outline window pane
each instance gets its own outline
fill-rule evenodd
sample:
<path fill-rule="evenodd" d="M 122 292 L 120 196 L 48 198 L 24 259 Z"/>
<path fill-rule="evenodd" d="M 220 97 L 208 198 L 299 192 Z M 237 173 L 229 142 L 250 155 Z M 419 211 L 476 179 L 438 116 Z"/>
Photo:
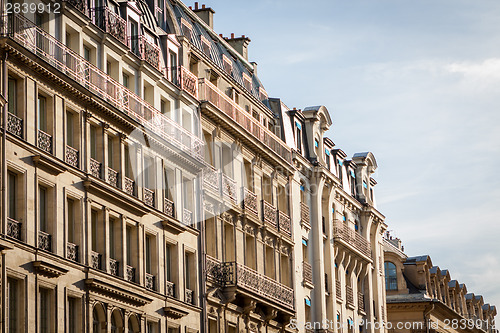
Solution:
<path fill-rule="evenodd" d="M 18 281 L 12 278 L 8 278 L 7 283 L 7 295 L 8 299 L 7 302 L 8 310 L 7 308 L 8 328 L 8 332 L 17 332 L 19 328 L 18 321 L 19 323 L 18 312 Z"/>
<path fill-rule="evenodd" d="M 49 231 L 47 229 L 47 190 L 43 187 L 39 186 L 39 218 L 40 230 L 45 232 Z"/>
<path fill-rule="evenodd" d="M 74 147 L 73 139 L 74 133 L 74 117 L 72 113 L 71 112 L 67 112 L 66 140 L 67 145 L 71 147 Z"/>
<path fill-rule="evenodd" d="M 43 96 L 39 95 L 38 98 L 38 106 L 37 104 L 38 110 L 38 129 L 47 132 L 47 115 L 46 102 L 46 98 Z"/>
<path fill-rule="evenodd" d="M 8 82 L 8 112 L 17 115 L 17 83 L 15 79 L 9 77 Z"/>
<path fill-rule="evenodd" d="M 75 243 L 75 225 L 74 202 L 71 198 L 67 200 L 68 218 L 68 242 L 73 243 Z"/>
<path fill-rule="evenodd" d="M 13 173 L 8 172 L 8 217 L 12 219 L 17 220 L 16 208 L 17 184 L 17 176 Z"/>

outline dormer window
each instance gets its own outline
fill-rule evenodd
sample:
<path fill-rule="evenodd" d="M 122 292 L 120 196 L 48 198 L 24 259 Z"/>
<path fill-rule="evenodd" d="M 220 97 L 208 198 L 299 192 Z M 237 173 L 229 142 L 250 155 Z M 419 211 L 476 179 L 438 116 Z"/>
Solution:
<path fill-rule="evenodd" d="M 297 151 L 300 153 L 302 153 L 302 138 L 301 125 L 300 123 L 296 121 L 295 123 L 296 125 L 296 137 Z"/>
<path fill-rule="evenodd" d="M 209 57 L 210 57 L 210 52 L 211 44 L 209 40 L 203 36 L 200 36 L 201 40 L 202 47 L 203 53 Z"/>
<path fill-rule="evenodd" d="M 261 87 L 259 87 L 259 96 L 261 101 L 269 100 L 268 99 L 268 95 L 266 91 Z"/>
<path fill-rule="evenodd" d="M 191 40 L 192 28 L 192 26 L 188 21 L 183 18 L 181 18 L 181 29 L 184 36 L 190 40 Z"/>
<path fill-rule="evenodd" d="M 250 76 L 249 76 L 245 73 L 243 73 L 243 79 L 244 87 L 249 91 L 253 90 L 252 89 L 252 81 Z"/>
<path fill-rule="evenodd" d="M 330 153 L 329 149 L 325 149 L 325 159 L 327 168 L 329 171 L 331 166 L 330 163 Z"/>
<path fill-rule="evenodd" d="M 386 262 L 384 263 L 385 273 L 385 280 L 386 290 L 389 291 L 398 290 L 397 281 L 397 270 L 395 264 L 391 262 Z"/>
<path fill-rule="evenodd" d="M 223 60 L 223 67 L 226 72 L 226 73 L 231 74 L 232 72 L 232 62 L 227 56 L 223 54 L 222 58 Z"/>
<path fill-rule="evenodd" d="M 356 194 L 355 179 L 355 175 L 354 171 L 350 170 L 349 180 L 350 184 L 351 195 L 355 196 Z"/>

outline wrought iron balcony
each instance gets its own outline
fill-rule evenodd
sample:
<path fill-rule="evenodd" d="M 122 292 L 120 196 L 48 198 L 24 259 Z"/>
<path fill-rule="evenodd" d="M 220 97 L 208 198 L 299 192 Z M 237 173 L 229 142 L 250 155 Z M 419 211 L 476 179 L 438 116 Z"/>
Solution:
<path fill-rule="evenodd" d="M 223 173 L 221 173 L 222 175 L 222 187 L 223 195 L 229 199 L 233 202 L 236 202 L 237 200 L 236 186 L 236 182 L 231 178 Z"/>
<path fill-rule="evenodd" d="M 68 164 L 76 168 L 80 167 L 79 166 L 79 151 L 72 147 L 68 145 L 66 145 L 66 149 L 65 160 Z"/>
<path fill-rule="evenodd" d="M 101 70 L 86 60 L 49 34 L 21 15 L 10 15 L 1 17 L 4 34 L 28 50 L 35 54 L 43 61 L 69 77 L 96 96 L 103 99 L 121 112 L 129 116 L 147 129 L 196 159 L 203 162 L 203 141 L 152 106 Z M 148 58 L 159 58 L 159 48 L 154 45 L 141 48 L 152 51 L 147 54 Z M 138 44 L 145 45 L 146 41 Z"/>
<path fill-rule="evenodd" d="M 340 240 L 349 246 L 350 246 L 357 250 L 365 256 L 372 260 L 371 246 L 369 242 L 358 232 L 350 228 L 342 221 L 336 221 L 334 224 L 334 239 Z"/>
<path fill-rule="evenodd" d="M 280 232 L 281 232 L 289 236 L 291 236 L 291 221 L 289 216 L 283 212 L 279 210 L 278 215 L 278 224 Z"/>
<path fill-rule="evenodd" d="M 119 275 L 119 263 L 117 260 L 110 258 L 109 259 L 109 264 L 110 274 L 117 276 Z"/>
<path fill-rule="evenodd" d="M 166 281 L 166 295 L 169 297 L 175 298 L 175 283 L 174 283 L 170 281 Z"/>
<path fill-rule="evenodd" d="M 122 18 L 119 14 L 112 12 L 109 7 L 98 7 L 91 9 L 91 18 L 94 24 L 102 30 L 107 33 L 113 36 L 121 42 L 127 46 L 127 27 L 126 20 Z"/>
<path fill-rule="evenodd" d="M 211 166 L 207 166 L 203 171 L 203 175 L 204 187 L 208 188 L 212 190 L 217 193 L 220 193 L 220 172 Z"/>
<path fill-rule="evenodd" d="M 38 239 L 38 248 L 42 250 L 49 251 L 51 251 L 51 235 L 45 232 L 40 230 L 39 232 Z"/>
<path fill-rule="evenodd" d="M 186 68 L 182 66 L 172 67 L 163 68 L 163 72 L 165 77 L 171 82 L 182 90 L 184 90 L 197 99 L 198 99 L 198 78 Z"/>
<path fill-rule="evenodd" d="M 336 292 L 336 296 L 338 299 L 342 299 L 342 291 L 341 282 L 338 280 L 336 280 L 335 283 Z"/>
<path fill-rule="evenodd" d="M 113 169 L 109 167 L 108 168 L 108 184 L 109 184 L 114 187 L 118 188 L 119 183 L 118 182 L 118 172 Z"/>
<path fill-rule="evenodd" d="M 348 306 L 354 307 L 354 303 L 353 290 L 351 286 L 347 285 L 346 286 L 346 302 Z"/>
<path fill-rule="evenodd" d="M 245 290 L 254 293 L 258 299 L 265 299 L 276 303 L 290 310 L 294 308 L 294 294 L 292 289 L 244 265 L 234 262 L 225 262 L 218 266 L 219 272 L 213 274 L 218 277 L 218 281 L 222 286 L 227 287 L 234 286 Z"/>
<path fill-rule="evenodd" d="M 93 177 L 101 179 L 101 162 L 98 161 L 92 158 L 90 158 L 90 173 Z"/>
<path fill-rule="evenodd" d="M 258 204 L 257 195 L 248 189 L 244 187 L 242 188 L 243 196 L 243 208 L 245 212 L 249 212 L 255 215 L 256 217 L 258 214 Z"/>
<path fill-rule="evenodd" d="M 310 228 L 310 219 L 309 206 L 305 203 L 301 202 L 300 206 L 301 208 L 301 224 L 306 226 Z"/>
<path fill-rule="evenodd" d="M 264 222 L 269 224 L 276 228 L 278 227 L 277 222 L 277 209 L 271 204 L 264 200 L 262 200 L 262 214 L 263 212 L 262 218 Z"/>
<path fill-rule="evenodd" d="M 89 16 L 89 9 L 87 3 L 89 3 L 85 0 L 62 0 L 72 5 L 75 8 L 87 16 Z"/>
<path fill-rule="evenodd" d="M 149 273 L 145 273 L 145 285 L 146 289 L 153 290 L 155 290 L 155 277 L 154 275 Z"/>
<path fill-rule="evenodd" d="M 52 136 L 49 134 L 41 130 L 38 130 L 37 145 L 39 148 L 46 152 L 50 154 L 52 154 Z"/>
<path fill-rule="evenodd" d="M 91 251 L 91 264 L 90 266 L 95 269 L 99 269 L 100 270 L 102 266 L 101 265 L 101 254 L 97 252 L 93 251 Z"/>
<path fill-rule="evenodd" d="M 200 99 L 209 102 L 223 112 L 246 130 L 250 134 L 255 137 L 257 141 L 261 142 L 278 155 L 280 156 L 289 163 L 291 163 L 291 152 L 289 147 L 271 131 L 260 123 L 260 122 L 242 108 L 224 93 L 211 83 L 205 79 L 200 79 L 200 91 L 199 89 Z"/>
<path fill-rule="evenodd" d="M 143 188 L 143 200 L 146 205 L 150 207 L 155 207 L 155 193 L 154 191 L 147 188 Z"/>
<path fill-rule="evenodd" d="M 175 218 L 174 202 L 166 198 L 164 198 L 164 213 L 168 216 L 174 218 Z"/>
<path fill-rule="evenodd" d="M 208 255 L 206 255 L 206 274 L 207 278 L 211 279 L 214 281 L 222 281 L 220 280 L 224 278 L 219 274 L 222 272 L 220 268 L 221 266 L 221 261 L 218 260 Z"/>
<path fill-rule="evenodd" d="M 193 290 L 187 289 L 185 291 L 185 302 L 189 304 L 194 304 L 194 294 Z"/>
<path fill-rule="evenodd" d="M 135 282 L 135 268 L 129 265 L 127 265 L 126 268 L 126 280 L 130 282 Z"/>
<path fill-rule="evenodd" d="M 189 210 L 185 208 L 183 211 L 183 221 L 185 225 L 192 225 L 193 221 L 192 222 L 193 217 L 193 213 Z"/>
<path fill-rule="evenodd" d="M 154 67 L 159 70 L 160 68 L 160 50 L 159 46 L 148 40 L 146 36 L 143 35 L 139 36 L 129 36 L 129 44 L 131 52 L 138 56 L 142 60 L 147 62 Z"/>
<path fill-rule="evenodd" d="M 66 258 L 73 261 L 78 262 L 78 249 L 79 249 L 78 245 L 77 245 L 70 242 L 67 243 L 66 252 Z"/>
<path fill-rule="evenodd" d="M 132 196 L 136 195 L 135 194 L 134 187 L 135 189 L 135 183 L 132 179 L 125 177 L 124 180 L 124 191 L 128 194 Z"/>
<path fill-rule="evenodd" d="M 303 279 L 304 283 L 308 283 L 312 285 L 312 265 L 307 262 L 303 261 Z"/>
<path fill-rule="evenodd" d="M 18 240 L 21 240 L 21 230 L 22 224 L 19 222 L 13 219 L 9 218 L 7 218 L 7 235 Z"/>
<path fill-rule="evenodd" d="M 23 119 L 17 116 L 12 113 L 8 112 L 7 115 L 8 115 L 7 122 L 7 132 L 8 132 L 20 138 L 23 138 Z"/>

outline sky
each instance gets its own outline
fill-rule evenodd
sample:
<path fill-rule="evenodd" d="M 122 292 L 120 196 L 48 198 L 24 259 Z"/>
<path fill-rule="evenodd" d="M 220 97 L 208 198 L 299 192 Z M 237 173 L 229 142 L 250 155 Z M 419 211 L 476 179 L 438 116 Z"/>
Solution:
<path fill-rule="evenodd" d="M 500 21 L 500 2 L 496 0 L 311 0 L 307 1 L 289 0 L 207 0 L 206 4 L 215 10 L 214 23 L 216 33 L 250 36 L 249 59 L 258 63 L 258 74 L 270 97 L 280 97 L 288 107 L 303 108 L 314 105 L 326 105 L 332 117 L 333 125 L 327 135 L 351 157 L 355 152 L 370 151 L 374 153 L 379 167 L 374 177 L 378 182 L 376 189 L 378 208 L 385 216 L 390 230 L 401 239 L 409 256 L 427 254 L 431 256 L 433 264 L 450 270 L 452 278 L 466 284 L 468 291 L 483 295 L 486 302 L 500 306 L 500 241 L 500 177 L 496 174 L 500 167 Z"/>

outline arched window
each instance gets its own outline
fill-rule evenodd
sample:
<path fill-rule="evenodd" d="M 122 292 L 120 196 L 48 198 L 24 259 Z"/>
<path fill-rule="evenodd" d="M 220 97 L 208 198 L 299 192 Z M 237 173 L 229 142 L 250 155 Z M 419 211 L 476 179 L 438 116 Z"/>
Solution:
<path fill-rule="evenodd" d="M 397 273 L 396 266 L 394 263 L 390 262 L 386 262 L 384 263 L 385 273 L 385 278 L 386 290 L 398 290 L 397 279 Z"/>
<path fill-rule="evenodd" d="M 134 314 L 133 314 L 129 316 L 128 323 L 128 333 L 136 333 L 140 332 L 139 323 L 139 321 L 136 315 Z"/>
<path fill-rule="evenodd" d="M 112 312 L 111 317 L 111 332 L 113 333 L 117 333 L 122 332 L 123 328 L 123 324 L 122 315 L 121 311 L 118 309 L 116 309 Z"/>
<path fill-rule="evenodd" d="M 97 303 L 94 307 L 92 313 L 92 332 L 94 333 L 98 333 L 102 332 L 104 327 L 105 327 L 105 320 L 106 322 L 105 312 L 103 306 L 99 303 Z"/>

